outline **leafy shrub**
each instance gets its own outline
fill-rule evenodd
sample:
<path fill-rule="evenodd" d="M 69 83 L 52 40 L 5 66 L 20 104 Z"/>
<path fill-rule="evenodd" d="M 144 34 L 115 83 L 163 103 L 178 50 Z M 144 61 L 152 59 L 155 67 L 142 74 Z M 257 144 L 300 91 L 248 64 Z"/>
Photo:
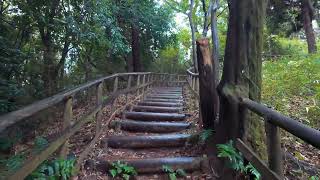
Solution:
<path fill-rule="evenodd" d="M 137 173 L 134 167 L 130 166 L 126 163 L 122 163 L 121 161 L 117 161 L 117 162 L 112 163 L 112 169 L 109 170 L 110 175 L 114 178 L 117 177 L 121 177 L 125 180 L 129 180 L 131 176 L 137 175 Z"/>
<path fill-rule="evenodd" d="M 233 141 L 231 140 L 226 144 L 219 144 L 217 145 L 218 151 L 218 157 L 222 158 L 226 158 L 230 161 L 228 161 L 228 166 L 233 169 L 245 175 L 251 175 L 257 180 L 261 178 L 261 174 L 256 170 L 254 166 L 250 163 L 246 165 L 244 164 L 244 160 L 242 154 L 236 150 L 233 146 Z"/>
<path fill-rule="evenodd" d="M 162 168 L 165 173 L 167 173 L 170 180 L 176 180 L 178 176 L 179 177 L 184 177 L 186 176 L 186 172 L 182 169 L 179 169 L 173 170 L 173 168 L 167 165 L 163 165 Z"/>
<path fill-rule="evenodd" d="M 41 165 L 32 173 L 25 179 L 30 180 L 34 179 L 43 180 L 48 180 L 46 179 L 53 180 L 61 179 L 66 180 L 70 178 L 70 177 L 74 175 L 75 171 L 75 159 L 73 158 L 71 159 L 58 159 L 51 161 L 46 161 Z"/>

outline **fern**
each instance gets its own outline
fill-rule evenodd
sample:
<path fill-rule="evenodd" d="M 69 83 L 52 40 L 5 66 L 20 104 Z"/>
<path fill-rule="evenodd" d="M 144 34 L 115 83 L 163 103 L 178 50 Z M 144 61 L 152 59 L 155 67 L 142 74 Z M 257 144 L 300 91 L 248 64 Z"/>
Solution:
<path fill-rule="evenodd" d="M 261 175 L 254 166 L 250 163 L 245 167 L 245 170 L 246 174 L 251 174 L 253 175 L 255 180 L 257 180 L 261 179 Z"/>
<path fill-rule="evenodd" d="M 50 161 L 46 161 L 41 165 L 32 173 L 26 178 L 27 180 L 38 179 L 61 179 L 65 180 L 70 179 L 73 174 L 74 176 L 75 170 L 75 160 L 74 158 L 72 159 L 58 159 Z"/>
<path fill-rule="evenodd" d="M 215 130 L 210 129 L 206 129 L 202 131 L 200 135 L 200 141 L 201 143 L 205 143 L 209 138 L 210 137 L 213 135 L 214 131 Z"/>
<path fill-rule="evenodd" d="M 245 166 L 244 164 L 244 160 L 242 154 L 235 149 L 233 145 L 233 141 L 231 140 L 226 144 L 219 144 L 217 145 L 218 151 L 218 157 L 222 158 L 226 158 L 229 160 L 228 163 L 229 167 L 244 174 L 253 175 L 254 177 L 254 179 L 259 180 L 261 177 L 261 175 L 251 163 Z"/>

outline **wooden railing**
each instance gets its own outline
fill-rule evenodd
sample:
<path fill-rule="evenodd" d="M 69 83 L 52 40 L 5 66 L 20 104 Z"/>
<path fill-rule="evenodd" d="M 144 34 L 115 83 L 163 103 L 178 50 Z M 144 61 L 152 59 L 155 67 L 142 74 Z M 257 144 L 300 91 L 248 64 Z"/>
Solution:
<path fill-rule="evenodd" d="M 102 131 L 101 123 L 102 115 L 102 110 L 105 105 L 113 103 L 115 99 L 121 95 L 136 92 L 139 94 L 143 94 L 150 86 L 161 85 L 179 85 L 185 83 L 185 75 L 159 73 L 144 72 L 139 73 L 120 73 L 105 77 L 89 82 L 71 90 L 66 91 L 45 99 L 41 100 L 23 108 L 0 117 L 0 133 L 8 129 L 12 126 L 38 114 L 45 110 L 49 109 L 61 103 L 64 104 L 62 129 L 54 140 L 49 143 L 41 152 L 32 155 L 19 169 L 14 172 L 10 172 L 5 175 L 5 179 L 10 179 L 14 180 L 19 179 L 23 179 L 36 169 L 41 163 L 47 159 L 59 149 L 61 157 L 66 157 L 68 150 L 68 139 L 83 127 L 83 125 L 92 120 L 95 120 L 96 130 L 95 137 L 84 151 L 88 153 L 90 150 L 90 146 L 94 145 Z M 86 91 L 90 88 L 95 88 L 95 107 L 88 113 L 79 118 L 80 119 L 74 122 L 73 111 L 74 98 L 77 93 Z M 108 98 L 104 99 L 103 94 L 104 88 L 106 83 L 113 84 L 112 92 L 108 94 Z M 122 85 L 122 89 L 120 88 L 119 81 L 126 78 L 126 84 Z M 132 85 L 135 78 L 136 79 L 135 86 Z M 81 164 L 82 159 L 76 163 Z"/>
<path fill-rule="evenodd" d="M 257 154 L 253 151 L 239 138 L 236 139 L 236 148 L 243 154 L 245 158 L 255 166 L 262 175 L 263 179 L 283 179 L 283 158 L 281 146 L 281 139 L 279 129 L 279 127 L 284 130 L 303 140 L 307 143 L 319 149 L 320 149 L 320 131 L 309 127 L 270 108 L 257 102 L 251 100 L 247 98 L 238 97 L 234 97 L 234 94 L 228 94 L 228 91 L 226 91 L 221 93 L 223 96 L 228 97 L 228 100 L 233 101 L 241 106 L 250 110 L 263 118 L 265 122 L 265 129 L 267 141 L 268 165 L 259 158 Z M 199 81 L 199 74 L 191 72 L 190 68 L 187 72 L 188 76 L 187 80 L 190 87 L 199 98 L 199 90 L 196 86 Z"/>
<path fill-rule="evenodd" d="M 199 93 L 199 75 L 198 73 L 194 73 L 192 72 L 193 68 L 189 68 L 187 71 L 187 81 L 190 88 L 192 92 L 198 100 L 199 98 L 200 100 Z"/>

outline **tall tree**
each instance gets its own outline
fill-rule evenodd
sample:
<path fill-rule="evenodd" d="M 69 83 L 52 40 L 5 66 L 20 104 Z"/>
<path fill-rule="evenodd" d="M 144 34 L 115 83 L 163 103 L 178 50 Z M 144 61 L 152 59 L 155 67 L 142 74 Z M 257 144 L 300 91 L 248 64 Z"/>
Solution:
<path fill-rule="evenodd" d="M 317 51 L 316 42 L 312 21 L 314 18 L 315 14 L 313 6 L 311 0 L 302 0 L 301 7 L 303 21 L 303 25 L 307 41 L 308 47 L 308 52 L 310 53 L 314 53 Z"/>
<path fill-rule="evenodd" d="M 196 33 L 195 35 L 196 31 L 195 26 L 193 20 L 193 14 L 194 4 L 194 0 L 190 0 L 189 11 L 187 14 L 189 20 L 190 30 L 191 28 L 192 44 L 192 56 L 194 67 L 194 71 L 197 72 L 198 72 L 198 66 L 197 57 L 196 40 Z"/>
<path fill-rule="evenodd" d="M 299 32 L 303 28 L 306 36 L 308 48 L 308 52 L 313 54 L 317 50 L 315 37 L 314 30 L 312 25 L 312 21 L 316 18 L 314 7 L 318 7 L 318 0 L 294 0 L 296 1 L 288 0 L 279 1 L 277 0 L 270 0 L 268 7 L 267 14 L 268 14 L 267 18 L 267 22 L 268 28 L 272 34 L 278 34 L 286 36 L 290 36 L 293 32 Z"/>
<path fill-rule="evenodd" d="M 210 8 L 211 14 L 211 31 L 213 51 L 212 56 L 215 66 L 214 65 L 215 69 L 216 84 L 218 84 L 219 79 L 219 75 L 220 67 L 219 69 L 220 64 L 219 57 L 219 41 L 217 23 L 217 11 L 219 7 L 219 0 L 211 0 L 211 10 Z"/>
<path fill-rule="evenodd" d="M 191 34 L 191 39 L 192 53 L 191 53 L 194 71 L 197 72 L 198 72 L 197 54 L 196 43 L 196 27 L 194 22 L 195 6 L 195 1 L 193 0 L 184 0 L 180 1 L 174 0 L 166 0 L 167 4 L 169 4 L 169 6 L 178 12 L 183 14 L 187 16 L 188 18 Z"/>
<path fill-rule="evenodd" d="M 244 0 L 240 1 L 236 0 L 231 0 L 228 2 L 229 6 L 229 19 L 227 39 L 227 46 L 225 50 L 225 56 L 222 80 L 221 81 L 218 87 L 221 96 L 220 103 L 220 122 L 216 129 L 215 143 L 226 143 L 227 140 L 242 137 L 247 142 L 251 142 L 252 136 L 247 133 L 252 133 L 253 127 L 258 128 L 251 125 L 257 121 L 252 118 L 254 117 L 244 118 L 248 115 L 246 110 L 240 107 L 237 98 L 238 96 L 247 97 L 256 101 L 260 101 L 260 97 L 262 57 L 261 53 L 262 53 L 263 28 L 265 15 L 266 0 Z"/>

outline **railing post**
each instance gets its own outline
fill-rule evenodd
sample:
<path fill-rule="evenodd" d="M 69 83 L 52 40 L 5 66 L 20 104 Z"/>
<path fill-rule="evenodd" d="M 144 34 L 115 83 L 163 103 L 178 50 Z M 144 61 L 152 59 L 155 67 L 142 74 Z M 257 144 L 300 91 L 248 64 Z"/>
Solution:
<path fill-rule="evenodd" d="M 142 84 L 144 87 L 142 89 L 142 94 L 144 97 L 145 90 L 145 86 L 144 86 L 146 82 L 146 74 L 144 74 L 143 77 Z"/>
<path fill-rule="evenodd" d="M 119 79 L 117 75 L 114 80 L 114 84 L 113 88 L 114 86 L 113 93 L 115 93 L 118 89 L 118 81 Z"/>
<path fill-rule="evenodd" d="M 72 104 L 73 100 L 71 96 L 70 99 L 69 97 L 65 103 L 63 118 L 63 125 L 62 129 L 64 130 L 68 128 L 71 124 L 71 121 L 73 117 Z M 68 140 L 66 140 L 66 142 L 61 146 L 60 153 L 60 157 L 62 158 L 66 158 L 68 154 L 69 149 Z"/>
<path fill-rule="evenodd" d="M 281 143 L 279 128 L 275 125 L 269 122 L 268 118 L 265 118 L 265 128 L 267 140 L 267 144 L 268 160 L 269 168 L 272 170 L 281 177 L 284 177 L 283 170 L 282 154 Z"/>
<path fill-rule="evenodd" d="M 137 77 L 137 84 L 136 84 L 138 88 L 140 85 L 140 73 Z M 140 89 L 137 89 L 138 96 L 140 93 Z"/>
<path fill-rule="evenodd" d="M 97 107 L 102 106 L 103 100 L 103 82 L 102 82 L 97 85 L 96 100 L 96 105 Z M 97 112 L 96 117 L 96 134 L 97 136 L 100 131 L 101 129 L 101 123 L 102 111 L 101 109 Z"/>
<path fill-rule="evenodd" d="M 128 80 L 127 89 L 129 89 L 131 87 L 132 75 L 129 75 Z"/>
<path fill-rule="evenodd" d="M 195 84 L 196 90 L 195 90 L 198 94 L 199 92 L 199 78 L 197 77 L 195 77 Z"/>
<path fill-rule="evenodd" d="M 192 88 L 195 92 L 195 78 L 196 77 L 192 76 Z"/>

